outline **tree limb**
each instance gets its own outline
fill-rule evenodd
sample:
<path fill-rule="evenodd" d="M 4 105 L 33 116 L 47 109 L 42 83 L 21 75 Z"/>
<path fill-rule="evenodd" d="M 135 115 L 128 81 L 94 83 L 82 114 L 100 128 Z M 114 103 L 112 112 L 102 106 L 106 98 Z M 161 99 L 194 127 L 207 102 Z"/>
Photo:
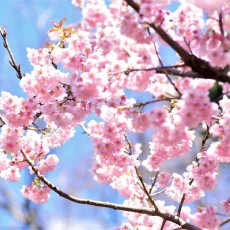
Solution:
<path fill-rule="evenodd" d="M 139 207 L 141 208 L 135 208 L 127 206 L 111 203 L 85 199 L 78 198 L 69 194 L 66 193 L 53 184 L 42 175 L 41 174 L 35 166 L 29 157 L 25 154 L 23 150 L 21 150 L 21 152 L 25 159 L 31 167 L 34 172 L 39 179 L 51 189 L 62 197 L 76 203 L 83 204 L 114 209 L 115 210 L 119 210 L 137 213 L 144 214 L 152 216 L 158 216 L 164 219 L 165 220 L 170 221 L 176 224 L 177 224 L 185 229 L 192 230 L 201 230 L 201 229 L 185 221 L 177 216 L 171 214 L 160 210 L 159 209 L 157 210 L 149 208 Z"/>
<path fill-rule="evenodd" d="M 173 50 L 177 52 L 177 53 L 184 62 L 184 64 L 190 67 L 196 73 L 201 76 L 205 79 L 213 79 L 217 81 L 223 82 L 230 83 L 230 76 L 228 76 L 230 70 L 228 65 L 224 68 L 217 68 L 213 67 L 206 61 L 198 57 L 193 54 L 191 54 L 187 51 L 178 43 L 172 38 L 159 26 L 154 23 L 145 23 L 147 24 L 160 36 L 162 40 L 166 42 Z M 139 5 L 132 0 L 125 0 L 128 5 L 131 6 L 142 18 L 142 15 L 140 15 L 140 9 Z"/>

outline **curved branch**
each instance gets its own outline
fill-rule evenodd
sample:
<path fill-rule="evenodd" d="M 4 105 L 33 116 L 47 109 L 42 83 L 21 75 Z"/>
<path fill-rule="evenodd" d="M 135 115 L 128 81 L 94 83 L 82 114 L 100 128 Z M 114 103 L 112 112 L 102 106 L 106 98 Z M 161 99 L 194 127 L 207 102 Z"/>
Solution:
<path fill-rule="evenodd" d="M 205 79 L 213 79 L 217 81 L 222 82 L 230 83 L 230 76 L 228 76 L 230 71 L 229 66 L 227 66 L 224 68 L 217 68 L 213 67 L 206 61 L 192 54 L 191 54 L 187 51 L 177 42 L 172 38 L 159 26 L 154 23 L 150 23 L 146 22 L 161 38 L 164 41 L 175 51 L 177 52 L 177 53 L 187 66 L 191 67 L 192 70 L 197 73 Z M 142 18 L 142 15 L 140 15 L 140 9 L 139 5 L 132 0 L 125 0 L 128 5 L 131 6 Z"/>
<path fill-rule="evenodd" d="M 170 221 L 180 226 L 184 229 L 193 230 L 201 230 L 201 229 L 189 223 L 178 217 L 166 212 L 149 208 L 139 207 L 141 208 L 135 208 L 127 206 L 111 203 L 85 199 L 78 198 L 69 194 L 66 193 L 53 184 L 42 175 L 41 174 L 35 166 L 29 157 L 21 150 L 21 152 L 25 159 L 31 167 L 34 172 L 39 179 L 51 189 L 62 197 L 73 202 L 81 204 L 85 204 L 95 206 L 109 208 L 116 210 L 120 210 L 125 211 L 137 213 L 144 214 L 152 216 L 158 216 L 164 219 L 165 220 Z"/>

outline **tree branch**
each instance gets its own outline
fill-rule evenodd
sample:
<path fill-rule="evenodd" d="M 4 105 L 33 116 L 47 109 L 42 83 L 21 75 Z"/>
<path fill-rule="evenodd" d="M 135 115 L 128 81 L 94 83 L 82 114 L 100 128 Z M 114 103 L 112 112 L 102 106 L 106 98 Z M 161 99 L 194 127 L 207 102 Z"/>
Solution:
<path fill-rule="evenodd" d="M 147 196 L 149 201 L 153 206 L 156 209 L 154 210 L 158 210 L 158 208 L 156 204 L 155 203 L 154 199 L 151 197 L 149 192 L 148 192 L 143 179 L 136 166 L 134 166 L 136 174 L 141 184 L 141 186 L 140 186 L 144 192 Z M 132 145 L 127 136 L 125 134 L 125 139 L 128 145 L 129 149 L 129 154 L 132 155 Z"/>
<path fill-rule="evenodd" d="M 221 222 L 220 226 L 219 224 L 220 227 L 230 222 L 230 217 L 227 218 Z"/>
<path fill-rule="evenodd" d="M 154 23 L 150 23 L 146 22 L 161 38 L 164 41 L 173 49 L 174 49 L 187 66 L 191 67 L 192 70 L 203 78 L 206 79 L 213 79 L 217 81 L 230 83 L 230 76 L 228 76 L 230 70 L 228 65 L 224 68 L 216 68 L 212 67 L 209 63 L 202 59 L 192 54 L 191 54 L 175 41 L 159 26 Z M 128 5 L 131 6 L 141 17 L 143 16 L 139 14 L 140 9 L 139 5 L 132 0 L 125 0 Z"/>
<path fill-rule="evenodd" d="M 9 46 L 8 42 L 6 38 L 7 32 L 6 33 L 6 28 L 3 29 L 3 31 L 0 27 L 0 33 L 2 37 L 4 42 L 3 44 L 6 49 L 7 50 L 10 57 L 11 61 L 9 61 L 10 65 L 14 68 L 17 74 L 15 75 L 20 79 L 22 79 L 23 76 L 21 72 L 20 65 L 20 64 L 17 65 L 12 52 Z"/>
<path fill-rule="evenodd" d="M 230 77 L 225 79 L 227 81 L 221 81 L 220 79 L 216 80 L 216 77 L 212 75 L 207 76 L 201 75 L 199 73 L 192 71 L 182 71 L 175 68 L 183 67 L 185 66 L 184 64 L 182 65 L 175 66 L 169 67 L 171 66 L 164 67 L 166 66 L 160 67 L 154 67 L 143 69 L 132 68 L 122 71 L 108 74 L 118 74 L 123 73 L 127 75 L 132 72 L 147 71 L 154 71 L 157 73 L 162 74 L 166 74 L 181 77 L 186 77 L 194 79 L 196 78 L 199 79 L 206 79 L 215 80 L 221 82 L 225 82 L 230 83 Z"/>
<path fill-rule="evenodd" d="M 29 157 L 21 150 L 21 152 L 25 159 L 31 167 L 34 172 L 39 179 L 51 189 L 62 197 L 76 203 L 83 204 L 114 209 L 115 210 L 119 210 L 137 213 L 144 214 L 152 216 L 158 216 L 164 219 L 165 220 L 170 221 L 176 224 L 177 224 L 185 229 L 192 230 L 201 230 L 201 229 L 189 223 L 178 217 L 166 212 L 149 208 L 139 207 L 141 208 L 135 208 L 127 206 L 112 203 L 106 202 L 97 201 L 85 199 L 81 199 L 73 196 L 64 192 L 56 186 L 53 184 L 42 175 L 41 174 L 35 166 Z"/>

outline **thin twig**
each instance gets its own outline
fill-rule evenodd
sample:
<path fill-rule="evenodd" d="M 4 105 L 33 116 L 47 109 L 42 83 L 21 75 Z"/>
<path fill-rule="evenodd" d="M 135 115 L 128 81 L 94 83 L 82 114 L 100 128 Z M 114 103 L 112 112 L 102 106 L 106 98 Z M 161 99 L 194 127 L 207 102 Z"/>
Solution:
<path fill-rule="evenodd" d="M 142 109 L 147 105 L 159 102 L 168 101 L 175 100 L 179 100 L 179 98 L 172 97 L 172 98 L 156 99 L 145 102 L 138 102 L 134 104 L 132 105 L 134 106 L 120 106 L 117 108 L 122 109 L 127 109 L 134 108 L 138 108 Z"/>
<path fill-rule="evenodd" d="M 0 120 L 2 124 L 0 124 L 0 126 L 1 128 L 4 124 L 5 126 L 5 123 L 0 115 Z"/>
<path fill-rule="evenodd" d="M 216 77 L 210 76 L 205 76 L 193 71 L 182 71 L 174 68 L 175 67 L 170 68 L 160 67 L 152 67 L 150 68 L 141 69 L 135 68 L 130 68 L 126 70 L 112 73 L 114 72 L 109 73 L 109 75 L 114 75 L 123 73 L 127 75 L 132 72 L 147 71 L 155 71 L 156 73 L 163 74 L 167 73 L 169 75 L 180 77 L 185 77 L 195 79 L 195 78 L 200 79 L 205 79 L 216 80 L 220 82 L 226 82 L 230 83 L 230 79 L 229 77 L 224 80 L 220 79 L 216 79 Z M 183 66 L 185 66 L 184 63 Z"/>
<path fill-rule="evenodd" d="M 157 103 L 155 102 L 169 101 L 179 99 L 177 98 L 165 98 L 163 99 L 155 99 L 150 101 L 137 103 L 134 104 L 133 107 L 143 107 L 150 104 Z"/>
<path fill-rule="evenodd" d="M 183 195 L 180 203 L 179 206 L 177 213 L 177 216 L 180 217 L 181 212 L 183 204 L 185 200 L 185 195 L 186 197 L 185 192 Z"/>
<path fill-rule="evenodd" d="M 166 220 L 164 219 L 161 226 L 160 230 L 163 230 L 166 223 Z"/>
<path fill-rule="evenodd" d="M 157 72 L 162 70 L 163 69 L 167 70 L 170 69 L 175 69 L 183 67 L 185 67 L 185 64 L 181 64 L 177 65 L 173 65 L 161 67 L 157 66 L 159 67 L 142 68 L 141 69 L 139 68 L 128 68 L 128 69 L 116 72 L 109 72 L 108 75 L 115 75 L 123 73 L 127 75 L 132 72 L 143 71 L 155 71 Z"/>
<path fill-rule="evenodd" d="M 34 123 L 36 122 L 31 123 L 33 124 L 35 128 L 38 128 L 36 129 L 42 133 L 42 134 L 46 134 L 47 133 L 43 131 L 45 130 L 43 130 Z"/>
<path fill-rule="evenodd" d="M 150 195 L 150 194 L 147 189 L 144 182 L 142 177 L 138 170 L 139 169 L 135 166 L 134 165 L 135 171 L 140 182 L 141 183 L 140 186 L 144 192 L 147 196 L 149 201 L 154 207 L 157 211 L 158 209 L 158 208 L 153 199 Z M 127 136 L 128 135 L 125 135 L 125 139 L 128 145 L 129 151 L 129 155 L 132 155 L 132 145 Z"/>
<path fill-rule="evenodd" d="M 90 135 L 90 134 L 86 128 L 83 123 L 81 123 L 79 124 L 82 129 L 83 129 L 84 133 L 88 135 L 89 137 Z"/>
<path fill-rule="evenodd" d="M 166 70 L 165 72 L 164 69 L 163 70 L 163 71 L 166 77 L 170 83 L 174 88 L 179 95 L 179 96 L 183 95 L 181 93 L 172 80 L 169 76 Z M 162 68 L 164 68 L 163 62 L 162 61 L 158 52 L 155 42 L 153 43 L 154 45 L 155 51 L 160 64 Z"/>
<path fill-rule="evenodd" d="M 156 173 L 153 179 L 152 178 L 152 183 L 150 189 L 149 190 L 149 194 L 151 194 L 152 190 L 156 183 L 158 175 L 159 175 L 159 171 L 160 170 L 156 171 Z"/>
<path fill-rule="evenodd" d="M 152 194 L 150 195 L 153 196 L 153 197 L 159 195 L 163 193 L 168 189 L 166 188 L 162 190 Z"/>
<path fill-rule="evenodd" d="M 205 134 L 202 139 L 201 148 L 201 150 L 200 151 L 206 150 L 205 149 L 207 140 L 213 135 L 210 133 L 210 128 L 208 124 L 206 122 L 206 125 L 207 129 Z"/>
<path fill-rule="evenodd" d="M 143 190 L 147 196 L 149 201 L 154 207 L 157 211 L 158 209 L 157 205 L 156 205 L 154 200 L 153 199 L 150 195 L 146 187 L 142 177 L 137 168 L 136 166 L 135 169 L 135 170 L 139 180 L 141 184 L 141 186 Z"/>
<path fill-rule="evenodd" d="M 3 28 L 3 31 L 0 27 L 0 33 L 3 39 L 4 43 L 3 42 L 4 46 L 8 52 L 8 53 L 10 57 L 11 61 L 9 61 L 10 65 L 14 68 L 17 74 L 15 75 L 20 79 L 24 78 L 23 77 L 22 72 L 21 74 L 20 64 L 16 64 L 16 62 L 14 58 L 13 54 L 8 43 L 6 36 L 7 35 L 6 28 Z"/>
<path fill-rule="evenodd" d="M 209 79 L 214 80 L 216 79 L 211 76 L 206 76 L 200 75 L 200 74 L 193 71 L 181 71 L 176 69 L 170 68 L 172 69 L 168 69 L 158 68 L 156 71 L 156 73 L 159 73 L 164 74 L 165 72 L 170 75 L 181 77 L 186 77 L 194 79 L 196 78 L 201 79 Z M 228 82 L 230 83 L 230 81 L 225 81 Z"/>
<path fill-rule="evenodd" d="M 220 227 L 230 222 L 230 217 L 227 218 L 221 222 L 220 226 L 219 224 Z"/>
<path fill-rule="evenodd" d="M 223 21 L 223 18 L 222 11 L 220 11 L 219 16 L 219 20 L 218 21 L 221 34 L 224 35 Z"/>

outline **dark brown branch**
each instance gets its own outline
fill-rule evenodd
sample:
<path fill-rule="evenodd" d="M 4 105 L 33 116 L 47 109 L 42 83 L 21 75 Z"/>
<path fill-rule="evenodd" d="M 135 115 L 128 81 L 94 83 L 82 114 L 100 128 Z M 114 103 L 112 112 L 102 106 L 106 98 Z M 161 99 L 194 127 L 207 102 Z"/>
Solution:
<path fill-rule="evenodd" d="M 216 68 L 212 67 L 209 63 L 202 59 L 194 55 L 189 53 L 181 46 L 175 41 L 159 26 L 154 23 L 145 23 L 147 24 L 160 36 L 162 40 L 166 42 L 172 49 L 177 52 L 177 53 L 184 62 L 184 64 L 190 67 L 191 67 L 192 71 L 199 74 L 202 78 L 207 79 L 213 79 L 220 82 L 225 82 L 230 83 L 230 78 L 228 75 L 229 71 L 229 66 L 225 66 L 227 67 L 223 69 L 221 68 Z M 140 12 L 139 14 L 140 9 L 139 5 L 132 0 L 125 0 L 127 4 L 133 8 L 140 16 L 141 18 Z"/>
<path fill-rule="evenodd" d="M 139 180 L 141 184 L 141 187 L 146 195 L 147 195 L 149 202 L 153 205 L 156 210 L 158 210 L 157 204 L 156 206 L 154 199 L 153 201 L 153 199 L 150 195 L 149 192 L 148 192 L 143 180 L 143 179 L 136 166 L 135 169 L 135 170 Z"/>
<path fill-rule="evenodd" d="M 6 32 L 6 28 L 3 29 L 3 31 L 0 27 L 0 33 L 3 39 L 4 44 L 3 42 L 3 44 L 7 51 L 9 55 L 11 60 L 9 61 L 10 65 L 14 68 L 17 74 L 15 75 L 20 79 L 22 79 L 23 76 L 21 72 L 20 65 L 21 64 L 16 64 L 16 62 L 14 58 L 13 54 L 10 48 L 6 37 L 7 33 Z"/>
<path fill-rule="evenodd" d="M 132 0 L 125 0 L 128 5 L 132 7 L 135 11 L 139 13 L 140 8 L 139 5 Z"/>
<path fill-rule="evenodd" d="M 220 226 L 219 224 L 220 227 L 230 222 L 230 217 L 227 218 L 221 222 Z"/>
<path fill-rule="evenodd" d="M 73 196 L 64 192 L 56 186 L 54 185 L 42 175 L 34 165 L 33 163 L 25 153 L 21 149 L 21 152 L 25 159 L 31 167 L 34 172 L 39 179 L 51 189 L 62 197 L 73 202 L 81 204 L 85 204 L 95 206 L 109 208 L 116 210 L 120 210 L 125 211 L 137 213 L 144 214 L 152 216 L 158 216 L 168 221 L 170 221 L 176 224 L 177 224 L 185 229 L 192 230 L 201 230 L 201 229 L 185 221 L 178 217 L 166 212 L 149 208 L 135 208 L 127 206 L 112 203 L 106 202 L 97 201 L 85 199 L 81 199 Z"/>
<path fill-rule="evenodd" d="M 161 27 L 156 25 L 153 23 L 147 23 L 151 28 L 155 30 L 160 37 L 169 45 L 180 55 L 186 64 L 189 60 L 190 58 L 190 54 L 182 47 L 169 36 Z M 128 5 L 130 6 L 139 14 L 140 9 L 139 5 L 132 0 L 125 0 Z"/>
<path fill-rule="evenodd" d="M 185 67 L 185 65 L 183 64 L 177 64 L 179 65 L 174 65 L 159 67 L 143 68 L 139 69 L 141 68 L 128 68 L 128 69 L 116 72 L 109 72 L 108 75 L 115 75 L 123 73 L 127 75 L 132 72 L 145 71 L 155 71 L 157 73 L 165 73 L 163 72 L 164 70 L 171 71 L 176 70 L 176 69 L 181 67 Z M 177 75 L 175 74 L 170 74 L 173 75 Z M 180 73 L 179 71 L 176 73 Z"/>
<path fill-rule="evenodd" d="M 219 21 L 218 19 L 220 31 L 223 36 L 224 34 L 223 22 L 223 18 L 222 11 L 220 11 L 219 16 Z"/>
<path fill-rule="evenodd" d="M 109 75 L 113 75 L 123 73 L 127 75 L 132 72 L 147 71 L 154 71 L 157 73 L 162 74 L 166 74 L 181 77 L 186 77 L 196 79 L 194 78 L 205 79 L 215 80 L 221 82 L 225 82 L 230 83 L 230 76 L 229 78 L 226 74 L 226 79 L 222 81 L 223 80 L 219 79 L 217 80 L 215 75 L 213 75 L 205 76 L 193 71 L 182 71 L 175 68 L 177 68 L 187 66 L 184 64 L 180 65 L 176 65 L 159 67 L 154 67 L 142 69 L 134 68 L 130 68 L 126 70 L 112 73 L 109 73 Z M 226 71 L 227 73 L 227 70 Z"/>
<path fill-rule="evenodd" d="M 176 69 L 170 68 L 172 69 L 168 69 L 160 68 L 156 70 L 156 73 L 160 73 L 164 74 L 166 72 L 170 75 L 182 77 L 195 78 L 207 79 L 211 79 L 216 80 L 211 77 L 211 76 L 208 78 L 198 74 L 192 71 L 181 71 Z"/>
<path fill-rule="evenodd" d="M 125 71 L 123 71 L 123 73 L 128 74 L 132 72 L 145 71 L 154 71 L 157 73 L 163 74 L 168 73 L 166 74 L 180 77 L 186 77 L 196 79 L 194 78 L 205 79 L 216 80 L 215 76 L 212 75 L 208 76 L 200 75 L 200 74 L 193 71 L 183 71 L 176 69 L 173 66 L 172 68 L 168 67 L 167 68 L 163 67 L 151 67 L 153 68 L 139 69 L 129 69 Z M 222 82 L 226 82 L 230 83 L 230 78 L 229 79 L 225 79 L 227 80 Z M 220 82 L 221 82 L 221 80 L 217 80 Z M 117 73 L 112 73 L 115 74 Z M 119 73 L 121 73 L 120 71 Z"/>
<path fill-rule="evenodd" d="M 166 223 L 166 220 L 163 220 L 160 230 L 163 230 Z"/>
<path fill-rule="evenodd" d="M 187 195 L 183 194 L 181 201 L 179 205 L 178 211 L 177 212 L 177 216 L 180 217 L 181 212 L 183 205 L 183 204 L 185 200 L 185 196 Z"/>
<path fill-rule="evenodd" d="M 206 132 L 203 137 L 202 140 L 201 147 L 200 151 L 204 151 L 205 149 L 207 140 L 213 135 L 210 133 L 210 128 L 208 124 L 206 122 L 206 128 L 207 128 Z"/>
<path fill-rule="evenodd" d="M 4 124 L 5 126 L 5 123 L 0 115 L 0 122 L 3 124 L 0 124 L 0 129 Z"/>
<path fill-rule="evenodd" d="M 230 83 L 230 77 L 228 76 L 229 68 L 228 66 L 226 69 L 215 68 L 209 65 L 209 63 L 202 59 L 195 56 L 196 55 L 190 54 L 184 49 L 167 34 L 161 27 L 157 26 L 153 23 L 152 23 L 150 24 L 149 24 L 168 45 L 176 51 L 187 66 L 191 67 L 192 71 L 196 73 L 201 76 L 203 76 L 199 78 L 209 79 L 213 79 L 217 81 Z"/>

